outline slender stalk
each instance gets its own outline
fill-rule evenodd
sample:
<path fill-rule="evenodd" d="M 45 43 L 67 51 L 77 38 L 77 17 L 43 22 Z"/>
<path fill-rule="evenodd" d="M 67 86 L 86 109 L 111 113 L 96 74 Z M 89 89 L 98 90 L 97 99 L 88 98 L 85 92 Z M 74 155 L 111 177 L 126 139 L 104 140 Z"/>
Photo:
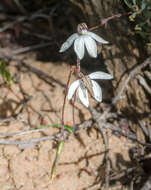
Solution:
<path fill-rule="evenodd" d="M 76 92 L 75 92 L 73 101 L 72 106 L 72 113 L 73 125 L 74 131 L 75 129 L 75 111 L 74 106 L 76 98 Z M 77 56 L 77 61 L 76 70 L 75 68 L 76 74 L 78 76 L 76 76 L 78 80 L 80 72 L 80 60 Z M 77 90 L 76 89 L 76 91 L 77 91 Z"/>
<path fill-rule="evenodd" d="M 75 107 L 74 106 L 76 98 L 76 94 L 75 92 L 74 96 L 72 108 L 72 112 L 73 124 L 73 128 L 75 132 L 75 108 L 74 110 Z"/>
<path fill-rule="evenodd" d="M 62 127 L 62 134 L 64 137 L 64 116 L 65 106 L 66 100 L 68 89 L 69 84 L 71 77 L 71 76 L 73 72 L 73 68 L 71 66 L 70 72 L 68 76 L 68 80 L 66 86 L 64 100 L 62 110 L 62 117 L 61 121 Z"/>
<path fill-rule="evenodd" d="M 80 60 L 77 56 L 77 73 L 80 73 Z"/>
<path fill-rule="evenodd" d="M 75 69 L 75 67 L 71 67 L 70 70 L 70 72 L 68 76 L 68 80 L 66 86 L 64 99 L 62 111 L 62 121 L 61 119 L 62 127 L 62 134 L 64 137 L 64 116 L 65 106 L 66 100 L 68 89 L 69 84 L 71 77 L 72 74 Z M 77 56 L 77 67 L 76 70 L 78 76 L 80 72 L 80 60 Z M 73 118 L 73 125 L 75 125 L 74 120 L 74 115 Z M 73 109 L 73 115 L 74 113 L 74 107 Z M 75 102 L 75 97 L 74 100 Z"/>

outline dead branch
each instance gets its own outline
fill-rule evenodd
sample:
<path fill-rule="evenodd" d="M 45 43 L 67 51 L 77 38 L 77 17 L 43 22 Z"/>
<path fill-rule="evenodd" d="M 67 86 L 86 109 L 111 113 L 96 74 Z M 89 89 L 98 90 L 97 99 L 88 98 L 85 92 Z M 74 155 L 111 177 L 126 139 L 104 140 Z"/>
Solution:
<path fill-rule="evenodd" d="M 10 141 L 2 139 L 0 140 L 0 144 L 11 145 L 15 145 L 30 144 L 28 145 L 38 143 L 42 141 L 49 140 L 55 140 L 59 138 L 60 136 L 61 138 L 61 134 L 59 133 L 56 134 L 51 136 L 47 136 L 39 138 L 32 139 L 23 141 Z"/>
<path fill-rule="evenodd" d="M 51 80 L 49 81 L 54 82 L 58 84 L 63 87 L 65 87 L 65 84 L 55 79 L 51 76 L 50 76 L 38 69 L 29 65 L 24 62 L 20 61 L 19 64 L 20 62 L 20 66 L 24 66 L 26 68 L 30 71 L 36 74 L 37 75 L 41 78 L 45 80 L 45 81 L 49 80 L 47 81 Z"/>
<path fill-rule="evenodd" d="M 126 175 L 128 175 L 133 172 L 133 171 L 137 169 L 137 166 L 134 167 L 130 168 L 129 168 L 125 170 L 120 172 L 120 174 L 115 175 L 115 174 L 111 176 L 110 177 L 111 181 L 119 180 L 121 178 Z"/>
<path fill-rule="evenodd" d="M 13 28 L 14 25 L 24 22 L 27 18 L 28 17 L 23 16 L 16 19 L 16 20 L 9 23 L 5 26 L 1 28 L 0 29 L 0 33 L 5 31 L 10 28 Z"/>
<path fill-rule="evenodd" d="M 149 86 L 144 78 L 140 75 L 138 77 L 140 83 L 149 94 L 151 95 L 151 90 L 150 86 Z"/>
<path fill-rule="evenodd" d="M 151 63 L 151 57 L 148 57 L 144 62 L 139 65 L 136 66 L 132 68 L 127 78 L 124 82 L 123 86 L 122 87 L 117 94 L 113 99 L 111 104 L 110 105 L 98 119 L 98 121 L 105 120 L 106 118 L 106 117 L 111 110 L 114 105 L 116 105 L 124 91 L 125 91 L 128 84 L 130 80 L 132 80 L 135 76 L 141 69 L 145 67 Z"/>
<path fill-rule="evenodd" d="M 120 18 L 122 16 L 128 15 L 132 13 L 133 12 L 129 12 L 125 14 L 118 13 L 120 14 L 117 14 L 111 16 L 106 18 L 105 18 L 101 20 L 99 25 L 92 27 L 88 30 L 92 31 L 95 30 L 101 27 L 102 26 L 106 25 L 109 21 L 116 18 Z"/>
<path fill-rule="evenodd" d="M 54 14 L 54 9 L 51 10 L 49 14 L 49 15 L 43 14 L 43 11 L 45 11 L 45 8 L 44 8 L 42 9 L 41 9 L 35 12 L 30 15 L 25 16 L 21 16 L 21 15 L 18 17 L 16 18 L 15 16 L 14 20 L 9 23 L 3 27 L 0 28 L 0 32 L 3 32 L 9 29 L 14 27 L 16 24 L 23 23 L 23 22 L 28 20 L 29 21 L 34 20 L 32 19 L 43 18 L 49 21 L 50 16 L 52 16 L 53 12 Z M 14 0 L 17 1 L 19 0 Z M 12 20 L 12 15 L 11 18 Z"/>
<path fill-rule="evenodd" d="M 146 126 L 141 122 L 142 121 L 138 119 L 137 118 L 138 122 L 139 125 L 146 137 L 148 137 L 151 143 L 151 129 L 147 126 Z"/>
<path fill-rule="evenodd" d="M 107 130 L 106 129 L 101 127 L 101 125 L 99 125 L 98 129 L 99 129 L 103 137 L 105 146 L 105 157 L 106 165 L 105 180 L 105 189 L 108 190 L 110 181 L 110 167 L 109 152 L 109 143 L 107 134 Z"/>
<path fill-rule="evenodd" d="M 28 140 L 20 141 L 11 141 L 3 139 L 0 139 L 0 144 L 11 145 L 16 145 L 29 144 L 33 144 L 38 143 L 42 141 L 49 140 L 56 140 L 62 137 L 62 133 L 60 132 L 59 132 L 55 134 L 50 136 L 47 136 L 39 138 L 32 139 Z M 33 130 L 24 132 L 8 134 L 1 134 L 6 137 L 7 137 L 19 135 L 23 135 L 32 133 L 37 132 L 41 132 L 49 129 L 36 129 L 38 130 Z M 85 129 L 86 128 L 91 127 L 92 123 L 92 120 L 87 120 L 89 121 L 86 121 L 82 124 L 78 126 L 75 130 L 75 133 L 78 133 L 81 129 Z M 65 136 L 68 136 L 70 133 L 67 131 L 65 131 Z"/>
<path fill-rule="evenodd" d="M 0 136 L 3 137 L 15 137 L 13 136 L 17 137 L 15 136 L 21 136 L 34 133 L 48 131 L 46 130 L 50 130 L 50 129 L 48 126 L 47 128 L 37 129 L 25 131 L 16 133 L 0 133 Z"/>
<path fill-rule="evenodd" d="M 14 119 L 13 117 L 9 117 L 9 118 L 2 119 L 0 120 L 0 124 L 6 123 L 9 122 L 13 122 L 11 121 L 16 122 L 22 122 L 27 123 L 27 120 L 22 119 L 18 120 Z"/>
<path fill-rule="evenodd" d="M 31 46 L 25 47 L 20 49 L 19 47 L 19 49 L 12 52 L 12 55 L 16 55 L 29 52 L 35 50 L 46 47 L 53 45 L 54 45 L 54 42 L 47 42 L 49 43 L 44 43 Z"/>
<path fill-rule="evenodd" d="M 60 85 L 60 86 L 65 88 L 66 85 L 60 81 L 55 79 L 51 76 L 50 76 L 46 73 L 45 73 L 42 71 L 36 68 L 29 65 L 22 60 L 20 60 L 17 58 L 13 57 L 12 51 L 11 53 L 10 51 L 10 55 L 6 55 L 4 52 L 0 52 L 0 57 L 6 61 L 7 63 L 10 60 L 16 61 L 19 64 L 15 65 L 18 67 L 22 67 L 22 66 L 26 68 L 30 71 L 36 74 L 40 78 L 52 86 L 53 86 L 52 82 L 54 82 Z"/>

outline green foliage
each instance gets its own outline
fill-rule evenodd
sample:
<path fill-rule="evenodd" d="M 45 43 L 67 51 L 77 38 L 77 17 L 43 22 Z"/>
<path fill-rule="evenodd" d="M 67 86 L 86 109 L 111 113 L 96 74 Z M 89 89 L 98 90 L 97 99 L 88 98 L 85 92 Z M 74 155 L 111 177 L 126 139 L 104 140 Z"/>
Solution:
<path fill-rule="evenodd" d="M 135 27 L 134 28 L 136 33 L 140 34 L 146 41 L 148 44 L 148 46 L 151 42 L 151 0 L 124 0 L 124 1 L 127 6 L 131 11 L 131 13 L 129 17 L 129 20 L 135 23 Z"/>
<path fill-rule="evenodd" d="M 56 171 L 60 157 L 63 149 L 64 141 L 61 141 L 58 146 L 57 153 L 56 154 L 56 158 L 54 164 L 52 168 L 51 175 L 51 179 L 52 181 L 55 177 Z"/>
<path fill-rule="evenodd" d="M 55 160 L 52 168 L 51 175 L 51 179 L 52 181 L 55 177 L 56 173 L 56 171 L 58 164 L 62 151 L 64 143 L 64 141 L 60 141 L 58 146 Z M 54 123 L 56 124 L 46 125 L 41 125 L 37 126 L 37 129 L 45 128 L 49 127 L 53 127 L 62 128 L 62 124 L 60 123 Z M 64 128 L 72 134 L 74 134 L 74 131 L 72 127 L 66 124 L 65 126 L 64 124 Z"/>
<path fill-rule="evenodd" d="M 3 79 L 5 83 L 9 86 L 11 86 L 13 84 L 13 80 L 11 75 L 9 71 L 7 70 L 6 63 L 4 61 L 0 61 L 0 71 Z"/>
<path fill-rule="evenodd" d="M 55 127 L 60 128 L 63 126 L 59 123 L 55 123 L 57 124 L 45 125 L 41 125 L 37 126 L 37 129 L 45 128 L 50 127 Z M 64 125 L 64 128 L 72 134 L 74 134 L 74 131 L 72 127 L 68 125 Z"/>

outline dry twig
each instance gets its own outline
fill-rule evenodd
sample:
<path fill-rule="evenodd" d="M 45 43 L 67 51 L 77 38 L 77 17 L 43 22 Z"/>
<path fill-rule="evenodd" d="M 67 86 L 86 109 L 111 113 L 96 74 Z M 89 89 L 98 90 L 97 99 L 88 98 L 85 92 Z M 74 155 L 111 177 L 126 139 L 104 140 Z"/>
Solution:
<path fill-rule="evenodd" d="M 49 42 L 47 43 L 39 44 L 31 46 L 25 47 L 20 49 L 19 47 L 19 49 L 12 52 L 12 55 L 16 55 L 29 52 L 30 51 L 36 50 L 42 48 L 50 46 L 54 44 L 53 42 Z"/>
<path fill-rule="evenodd" d="M 17 66 L 22 66 L 26 68 L 30 71 L 34 73 L 44 80 L 45 81 L 50 84 L 52 82 L 54 82 L 58 84 L 63 87 L 65 87 L 65 84 L 55 79 L 51 76 L 50 76 L 42 71 L 36 68 L 29 65 L 22 61 L 19 61 L 19 65 Z"/>
<path fill-rule="evenodd" d="M 149 94 L 151 95 L 151 88 L 147 83 L 145 79 L 140 75 L 138 77 L 140 83 Z"/>
<path fill-rule="evenodd" d="M 109 143 L 107 133 L 107 131 L 104 127 L 103 129 L 100 123 L 98 130 L 99 129 L 102 134 L 104 140 L 105 148 L 105 157 L 106 165 L 105 180 L 105 189 L 108 190 L 110 181 L 110 167 L 109 152 Z"/>
<path fill-rule="evenodd" d="M 111 110 L 114 105 L 116 105 L 120 98 L 122 94 L 125 90 L 130 80 L 132 80 L 135 76 L 141 69 L 145 67 L 151 63 L 151 57 L 148 57 L 143 63 L 132 68 L 127 78 L 124 82 L 123 86 L 122 87 L 119 91 L 117 95 L 113 98 L 112 103 L 110 105 L 98 119 L 98 121 L 100 121 L 106 119 L 106 117 Z"/>
<path fill-rule="evenodd" d="M 105 180 L 105 189 L 108 190 L 110 181 L 109 177 L 110 173 L 110 168 L 109 153 L 109 144 L 107 134 L 107 130 L 105 129 L 108 129 L 104 127 L 103 129 L 102 127 L 102 123 L 98 121 L 97 122 L 98 117 L 100 114 L 95 111 L 97 110 L 94 110 L 94 109 L 90 107 L 89 109 L 92 115 L 92 117 L 97 123 L 98 127 L 96 127 L 101 133 L 102 134 L 105 146 L 105 157 L 106 165 Z"/>
<path fill-rule="evenodd" d="M 28 140 L 20 141 L 14 141 L 2 139 L 0 139 L 0 144 L 13 145 L 31 144 L 39 143 L 41 141 L 50 140 L 54 140 L 58 139 L 63 135 L 59 132 L 52 135 L 39 138 L 32 139 Z M 23 135 L 32 133 L 37 132 L 41 132 L 49 129 L 38 129 L 36 130 L 26 131 L 18 133 L 14 134 L 16 133 L 8 134 L 2 134 L 3 136 L 8 137 L 12 136 Z M 75 130 L 75 133 L 78 133 L 81 129 L 85 129 L 86 128 L 91 127 L 92 124 L 92 120 L 87 120 L 89 121 L 86 121 L 82 124 L 78 126 Z M 67 131 L 65 131 L 65 136 L 71 134 Z"/>
<path fill-rule="evenodd" d="M 129 12 L 125 14 L 121 14 L 121 13 L 113 15 L 109 17 L 105 18 L 101 20 L 99 25 L 92 27 L 89 29 L 90 31 L 95 30 L 99 28 L 104 25 L 105 25 L 111 20 L 116 18 L 120 18 L 122 16 L 131 14 L 131 12 Z"/>

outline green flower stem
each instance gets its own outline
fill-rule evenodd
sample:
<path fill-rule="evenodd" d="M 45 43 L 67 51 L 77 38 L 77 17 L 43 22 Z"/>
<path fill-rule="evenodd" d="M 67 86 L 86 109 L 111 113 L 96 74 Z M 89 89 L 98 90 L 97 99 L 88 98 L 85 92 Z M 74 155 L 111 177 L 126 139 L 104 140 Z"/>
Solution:
<path fill-rule="evenodd" d="M 61 155 L 64 143 L 64 141 L 61 141 L 59 144 L 56 155 L 55 161 L 52 169 L 51 175 L 51 179 L 52 181 L 55 177 L 56 173 L 56 171 L 59 161 L 59 159 Z"/>

